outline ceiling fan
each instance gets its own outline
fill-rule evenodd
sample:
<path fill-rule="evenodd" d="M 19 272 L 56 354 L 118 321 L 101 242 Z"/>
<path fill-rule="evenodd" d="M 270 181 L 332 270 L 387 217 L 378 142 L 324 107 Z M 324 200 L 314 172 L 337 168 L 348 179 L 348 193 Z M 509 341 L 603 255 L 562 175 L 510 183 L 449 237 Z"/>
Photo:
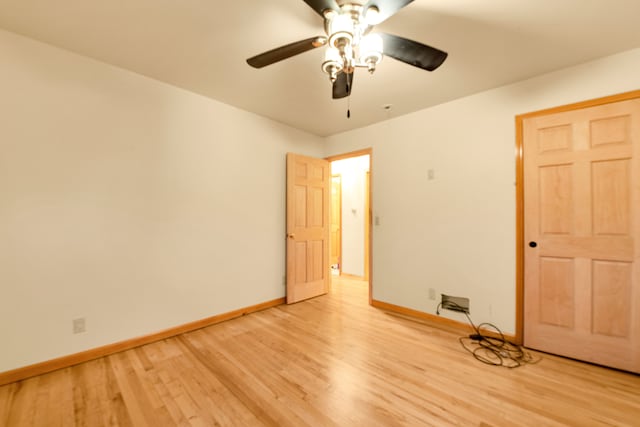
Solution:
<path fill-rule="evenodd" d="M 329 77 L 333 85 L 333 99 L 339 99 L 350 95 L 353 83 L 354 71 L 356 67 L 364 67 L 372 74 L 384 55 L 428 71 L 433 71 L 443 63 L 448 53 L 421 43 L 390 34 L 372 32 L 374 26 L 382 22 L 414 0 L 305 0 L 306 4 L 323 17 L 326 36 L 317 36 L 285 45 L 249 58 L 247 62 L 251 67 L 260 68 L 322 46 L 327 46 L 322 69 Z"/>

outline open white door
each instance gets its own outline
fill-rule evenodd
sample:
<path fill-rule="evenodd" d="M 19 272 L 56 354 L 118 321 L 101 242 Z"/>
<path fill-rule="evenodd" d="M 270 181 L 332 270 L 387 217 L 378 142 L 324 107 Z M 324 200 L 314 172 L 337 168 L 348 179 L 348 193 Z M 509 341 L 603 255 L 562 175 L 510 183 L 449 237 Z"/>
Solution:
<path fill-rule="evenodd" d="M 330 277 L 329 254 L 330 216 L 329 204 L 330 200 L 331 176 L 330 163 L 325 160 L 287 153 L 287 262 L 286 273 L 287 303 L 289 304 L 328 293 Z"/>

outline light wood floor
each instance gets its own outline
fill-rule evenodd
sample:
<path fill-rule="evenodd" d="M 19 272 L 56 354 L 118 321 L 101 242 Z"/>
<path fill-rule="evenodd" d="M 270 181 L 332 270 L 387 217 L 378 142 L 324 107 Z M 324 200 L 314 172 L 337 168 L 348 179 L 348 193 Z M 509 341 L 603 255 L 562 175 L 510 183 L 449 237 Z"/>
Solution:
<path fill-rule="evenodd" d="M 461 349 L 456 334 L 368 307 L 366 283 L 341 279 L 329 295 L 294 305 L 277 307 L 170 339 L 0 388 L 0 426 L 217 426 L 403 426 L 566 426 L 640 426 L 640 376 L 629 374 L 546 355 L 540 363 L 511 370 L 483 365 Z"/>

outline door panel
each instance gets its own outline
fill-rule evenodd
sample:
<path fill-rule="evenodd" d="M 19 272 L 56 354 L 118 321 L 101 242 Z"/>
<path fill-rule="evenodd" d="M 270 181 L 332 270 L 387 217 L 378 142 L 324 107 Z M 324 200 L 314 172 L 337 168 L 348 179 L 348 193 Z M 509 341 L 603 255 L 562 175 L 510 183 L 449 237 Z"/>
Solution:
<path fill-rule="evenodd" d="M 631 312 L 632 280 L 632 264 L 627 262 L 617 262 L 593 260 L 593 332 L 597 334 L 606 335 L 614 337 L 628 337 L 631 332 L 630 318 Z"/>
<path fill-rule="evenodd" d="M 539 307 L 540 313 L 540 322 L 545 324 L 558 326 L 568 328 L 573 328 L 574 324 L 575 301 L 573 285 L 574 283 L 573 273 L 575 268 L 573 259 L 569 258 L 545 257 L 540 257 L 540 303 Z"/>
<path fill-rule="evenodd" d="M 524 342 L 526 346 L 549 352 L 636 372 L 640 372 L 640 221 L 640 102 L 636 99 L 593 107 L 527 118 L 523 120 L 525 237 Z"/>
<path fill-rule="evenodd" d="M 288 153 L 287 159 L 287 303 L 293 303 L 327 293 L 329 284 L 329 229 L 330 166 L 328 161 Z"/>
<path fill-rule="evenodd" d="M 571 233 L 571 222 L 573 205 L 572 194 L 572 169 L 571 165 L 558 165 L 556 166 L 544 166 L 539 169 L 540 191 L 539 203 L 541 230 L 543 234 L 547 234 L 566 235 Z"/>
<path fill-rule="evenodd" d="M 615 159 L 592 163 L 593 225 L 595 235 L 628 236 L 631 230 L 629 198 L 631 192 L 630 183 L 630 159 Z"/>

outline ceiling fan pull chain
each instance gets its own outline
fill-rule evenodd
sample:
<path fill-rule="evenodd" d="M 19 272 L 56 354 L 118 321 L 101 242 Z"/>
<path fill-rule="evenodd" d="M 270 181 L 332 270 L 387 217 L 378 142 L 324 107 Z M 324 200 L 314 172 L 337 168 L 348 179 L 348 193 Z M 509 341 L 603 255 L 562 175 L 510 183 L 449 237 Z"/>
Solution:
<path fill-rule="evenodd" d="M 347 97 L 348 101 L 347 118 L 349 119 L 351 114 L 350 113 L 350 95 Z M 348 84 L 347 85 L 348 87 Z"/>

